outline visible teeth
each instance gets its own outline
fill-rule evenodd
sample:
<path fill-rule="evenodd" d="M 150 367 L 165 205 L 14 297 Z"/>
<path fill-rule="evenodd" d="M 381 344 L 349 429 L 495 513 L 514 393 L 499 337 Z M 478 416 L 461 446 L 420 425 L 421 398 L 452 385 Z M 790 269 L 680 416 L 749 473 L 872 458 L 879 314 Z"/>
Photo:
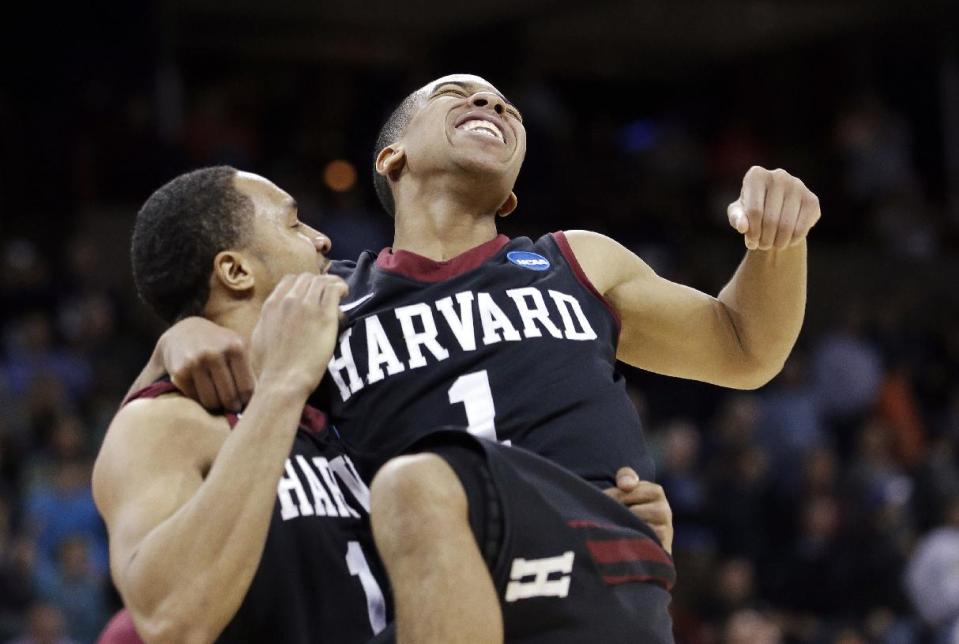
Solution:
<path fill-rule="evenodd" d="M 477 119 L 470 119 L 458 127 L 468 131 L 474 132 L 495 138 L 501 141 L 505 141 L 503 134 L 495 124 L 488 121 Z"/>

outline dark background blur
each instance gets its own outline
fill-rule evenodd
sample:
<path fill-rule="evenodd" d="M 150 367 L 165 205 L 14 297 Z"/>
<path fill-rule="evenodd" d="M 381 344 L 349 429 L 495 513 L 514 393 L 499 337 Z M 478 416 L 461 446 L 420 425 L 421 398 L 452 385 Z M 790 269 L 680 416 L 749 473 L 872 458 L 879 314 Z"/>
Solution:
<path fill-rule="evenodd" d="M 675 514 L 678 579 L 673 606 L 679 643 L 959 642 L 954 628 L 959 612 L 959 267 L 959 25 L 952 2 L 733 0 L 718 2 L 568 2 L 484 0 L 480 3 L 185 0 L 7 7 L 2 26 L 0 108 L 0 641 L 91 641 L 118 601 L 106 575 L 105 536 L 89 497 L 89 468 L 109 419 L 162 329 L 135 298 L 126 252 L 135 210 L 155 188 L 182 171 L 223 162 L 268 176 L 299 199 L 303 218 L 333 237 L 336 258 L 389 244 L 391 221 L 377 206 L 370 179 L 374 136 L 386 115 L 409 91 L 446 72 L 473 72 L 489 79 L 524 111 L 530 148 L 517 190 L 521 208 L 502 226 L 511 236 L 580 227 L 606 232 L 631 247 L 665 276 L 716 294 L 741 258 L 743 242 L 726 224 L 725 212 L 749 166 L 784 167 L 820 195 L 824 218 L 811 234 L 809 307 L 803 336 L 781 376 L 758 392 L 738 393 L 632 371 L 629 377 Z"/>

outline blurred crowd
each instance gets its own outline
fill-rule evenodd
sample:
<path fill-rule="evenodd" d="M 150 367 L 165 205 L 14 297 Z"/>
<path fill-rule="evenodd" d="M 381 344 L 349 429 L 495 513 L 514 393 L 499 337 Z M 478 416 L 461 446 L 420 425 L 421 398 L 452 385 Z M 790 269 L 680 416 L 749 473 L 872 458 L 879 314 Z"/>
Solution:
<path fill-rule="evenodd" d="M 878 81 L 844 88 L 847 70 L 808 70 L 827 74 L 824 105 L 798 107 L 794 96 L 773 91 L 762 105 L 744 95 L 747 74 L 722 84 L 704 78 L 690 90 L 649 88 L 649 105 L 632 105 L 609 97 L 637 90 L 566 81 L 551 83 L 525 72 L 512 74 L 501 87 L 525 113 L 530 149 L 518 189 L 521 209 L 504 224 L 509 234 L 538 234 L 565 228 L 589 228 L 608 233 L 636 250 L 663 275 L 716 293 L 734 269 L 743 244 L 726 224 L 725 205 L 736 198 L 742 175 L 752 163 L 787 168 L 821 196 L 824 220 L 812 233 L 809 319 L 798 347 L 778 378 L 757 392 L 731 392 L 632 371 L 627 374 L 674 514 L 678 575 L 672 606 L 680 644 L 891 644 L 959 642 L 959 330 L 954 289 L 959 214 L 950 209 L 935 145 L 915 108 Z M 94 507 L 89 485 L 92 463 L 108 423 L 161 328 L 136 300 L 125 255 L 136 207 L 162 182 L 189 168 L 223 162 L 265 174 L 298 198 L 305 219 L 333 237 L 336 258 L 389 244 L 391 221 L 377 208 L 368 176 L 376 127 L 402 95 L 431 76 L 392 79 L 323 69 L 284 73 L 229 68 L 202 78 L 161 66 L 147 87 L 125 87 L 103 78 L 49 90 L 72 94 L 69 125 L 46 101 L 0 101 L 5 140 L 38 139 L 24 153 L 28 169 L 3 156 L 8 204 L 29 198 L 48 211 L 3 224 L 0 250 L 0 642 L 91 642 L 119 602 L 109 580 L 105 531 Z M 358 172 L 357 182 L 335 189 L 324 182 L 323 168 L 333 159 L 347 160 Z M 18 174 L 37 171 L 45 189 L 26 196 L 13 190 Z"/>

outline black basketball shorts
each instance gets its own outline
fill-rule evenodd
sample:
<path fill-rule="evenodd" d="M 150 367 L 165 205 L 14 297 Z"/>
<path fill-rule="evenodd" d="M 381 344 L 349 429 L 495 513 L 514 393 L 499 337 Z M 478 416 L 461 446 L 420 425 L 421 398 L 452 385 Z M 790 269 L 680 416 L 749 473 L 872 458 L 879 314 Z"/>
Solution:
<path fill-rule="evenodd" d="M 671 557 L 663 550 L 651 528 L 618 503 L 587 482 L 556 465 L 525 450 L 478 438 L 460 430 L 443 430 L 418 441 L 408 452 L 432 452 L 442 457 L 456 473 L 467 493 L 471 526 L 499 594 L 507 642 L 529 644 L 570 644 L 583 642 L 660 644 L 674 642 L 668 608 L 675 571 Z"/>

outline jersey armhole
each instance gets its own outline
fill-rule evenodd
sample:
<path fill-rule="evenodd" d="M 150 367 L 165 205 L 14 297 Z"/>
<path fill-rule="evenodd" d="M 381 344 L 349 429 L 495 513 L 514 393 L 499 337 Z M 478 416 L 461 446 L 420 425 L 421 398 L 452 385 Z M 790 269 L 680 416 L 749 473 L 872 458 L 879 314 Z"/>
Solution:
<path fill-rule="evenodd" d="M 159 380 L 135 392 L 131 393 L 128 397 L 124 399 L 120 406 L 121 408 L 136 400 L 145 399 L 153 399 L 167 394 L 176 393 L 182 396 L 184 395 L 170 380 L 168 376 L 165 376 Z M 229 411 L 225 411 L 223 415 L 229 424 L 231 430 L 238 422 L 240 417 L 239 414 Z M 326 421 L 325 415 L 317 410 L 312 410 L 319 416 L 315 419 L 311 416 L 306 422 L 311 424 L 314 420 L 324 426 Z M 306 411 L 304 411 L 304 417 L 306 417 Z"/>
<path fill-rule="evenodd" d="M 147 386 L 128 395 L 122 402 L 120 408 L 135 400 L 147 398 L 155 398 L 168 393 L 180 393 L 177 387 L 170 381 L 168 376 L 154 382 Z"/>
<path fill-rule="evenodd" d="M 619 315 L 605 296 L 602 295 L 589 279 L 582 268 L 573 251 L 566 236 L 564 231 L 557 231 L 550 234 L 578 280 L 589 292 L 603 304 L 615 321 L 618 329 L 622 329 L 622 322 Z"/>

